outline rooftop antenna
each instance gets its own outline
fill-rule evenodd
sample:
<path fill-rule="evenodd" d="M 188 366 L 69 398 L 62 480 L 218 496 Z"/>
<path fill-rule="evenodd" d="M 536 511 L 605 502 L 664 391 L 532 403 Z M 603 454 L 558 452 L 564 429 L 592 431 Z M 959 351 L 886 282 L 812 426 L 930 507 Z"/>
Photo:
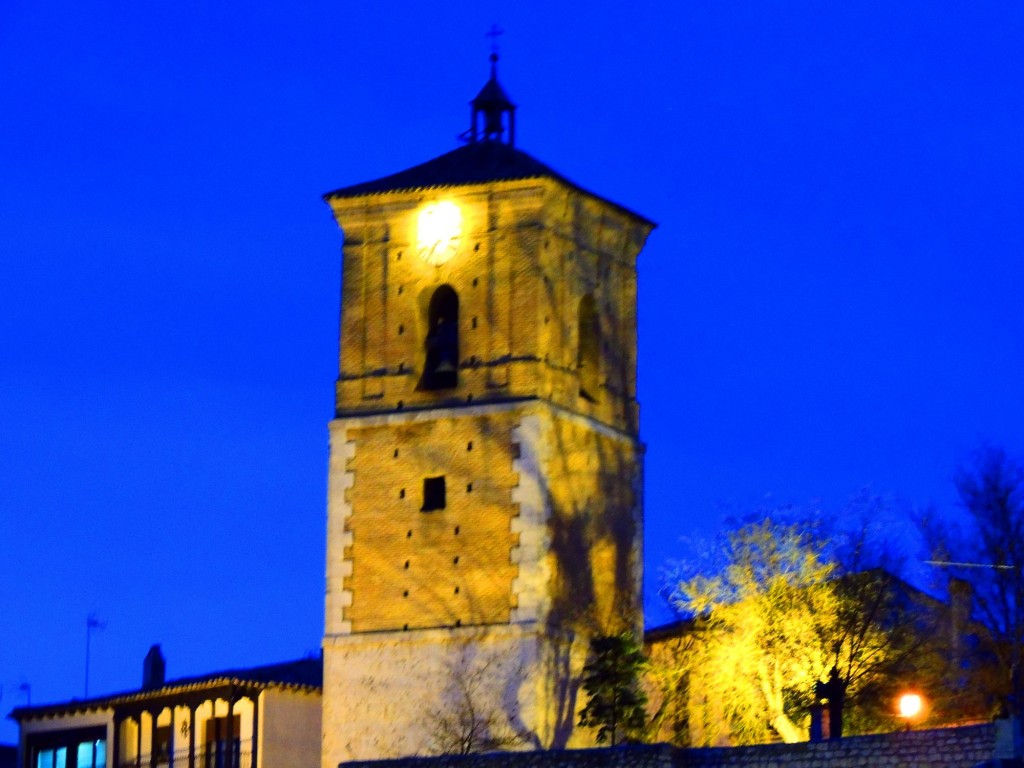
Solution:
<path fill-rule="evenodd" d="M 89 683 L 91 634 L 94 629 L 102 630 L 106 627 L 106 623 L 99 620 L 94 613 L 90 613 L 87 617 L 86 650 L 85 676 L 84 697 L 88 698 Z"/>

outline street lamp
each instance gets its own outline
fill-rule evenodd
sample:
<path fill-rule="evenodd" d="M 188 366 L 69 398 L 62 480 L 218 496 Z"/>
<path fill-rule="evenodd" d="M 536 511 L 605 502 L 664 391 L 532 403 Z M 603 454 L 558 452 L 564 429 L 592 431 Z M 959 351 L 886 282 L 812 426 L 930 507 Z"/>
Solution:
<path fill-rule="evenodd" d="M 905 730 L 909 732 L 912 726 L 912 722 L 920 717 L 924 710 L 924 700 L 922 696 L 916 693 L 908 691 L 900 695 L 897 701 L 897 706 L 898 716 L 904 720 L 906 724 Z"/>
<path fill-rule="evenodd" d="M 899 700 L 899 704 L 900 716 L 910 719 L 916 717 L 921 711 L 923 706 L 923 702 L 920 695 L 913 693 L 904 693 Z"/>

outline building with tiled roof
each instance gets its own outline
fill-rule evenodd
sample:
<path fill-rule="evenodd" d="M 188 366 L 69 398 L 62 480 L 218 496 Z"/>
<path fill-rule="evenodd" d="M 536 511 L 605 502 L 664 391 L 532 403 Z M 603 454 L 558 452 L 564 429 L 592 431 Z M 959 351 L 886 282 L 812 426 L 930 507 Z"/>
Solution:
<path fill-rule="evenodd" d="M 59 703 L 17 708 L 10 716 L 20 724 L 19 768 L 267 768 L 285 764 L 299 768 L 316 768 L 319 763 L 320 707 L 323 663 L 319 657 L 169 680 L 165 679 L 165 662 L 158 646 L 153 646 L 145 659 L 142 686 L 137 690 Z"/>

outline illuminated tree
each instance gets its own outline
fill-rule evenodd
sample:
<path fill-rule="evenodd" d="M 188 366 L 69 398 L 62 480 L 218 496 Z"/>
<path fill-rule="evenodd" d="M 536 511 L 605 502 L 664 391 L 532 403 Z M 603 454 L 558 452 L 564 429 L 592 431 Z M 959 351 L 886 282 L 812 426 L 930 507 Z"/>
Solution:
<path fill-rule="evenodd" d="M 833 528 L 827 538 L 821 526 L 809 521 L 781 522 L 787 511 L 778 510 L 729 530 L 720 538 L 712 567 L 706 563 L 676 572 L 668 594 L 674 607 L 690 620 L 686 651 L 674 659 L 686 681 L 689 728 L 696 745 L 757 743 L 780 738 L 788 743 L 807 739 L 810 704 L 815 703 L 815 685 L 835 668 L 847 692 L 847 725 L 861 720 L 856 730 L 867 728 L 872 707 L 884 699 L 927 632 L 914 624 L 921 616 L 901 581 L 881 567 L 858 570 L 882 559 L 877 554 L 869 559 L 867 528 L 845 534 Z"/>
<path fill-rule="evenodd" d="M 596 739 L 598 743 L 608 742 L 613 746 L 640 735 L 646 724 L 646 696 L 640 686 L 640 675 L 646 663 L 645 656 L 632 633 L 596 637 L 591 641 L 590 658 L 584 668 L 583 686 L 589 698 L 580 715 L 579 725 L 597 729 Z"/>

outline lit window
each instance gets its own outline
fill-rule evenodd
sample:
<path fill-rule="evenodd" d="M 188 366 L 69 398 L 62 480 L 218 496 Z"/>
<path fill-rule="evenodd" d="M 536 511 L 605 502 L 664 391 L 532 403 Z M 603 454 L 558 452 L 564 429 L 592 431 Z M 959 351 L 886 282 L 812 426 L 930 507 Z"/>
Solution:
<path fill-rule="evenodd" d="M 33 757 L 25 763 L 29 768 L 106 768 L 106 741 L 102 735 L 106 730 L 105 726 L 49 732 L 30 736 L 28 746 Z"/>
<path fill-rule="evenodd" d="M 66 768 L 67 762 L 67 747 L 61 747 L 41 750 L 37 753 L 36 768 Z"/>
<path fill-rule="evenodd" d="M 105 740 L 97 740 L 87 742 L 79 743 L 77 747 L 77 768 L 105 768 L 106 764 L 105 745 Z"/>
<path fill-rule="evenodd" d="M 55 749 L 40 750 L 37 754 L 36 764 L 37 768 L 64 768 L 66 761 L 66 748 L 63 747 Z"/>

